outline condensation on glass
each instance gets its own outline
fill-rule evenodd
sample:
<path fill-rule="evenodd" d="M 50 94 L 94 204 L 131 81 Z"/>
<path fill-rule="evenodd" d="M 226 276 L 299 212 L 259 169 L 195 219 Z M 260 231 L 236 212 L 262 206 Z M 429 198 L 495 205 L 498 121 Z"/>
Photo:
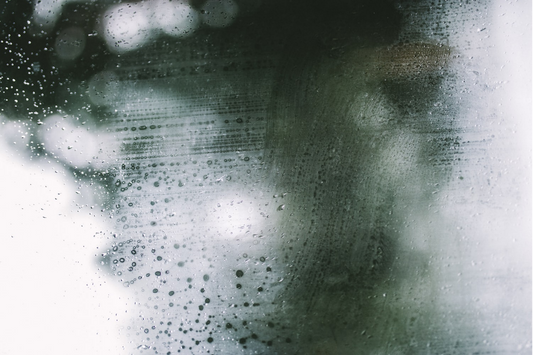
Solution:
<path fill-rule="evenodd" d="M 2 150 L 7 167 L 2 192 L 7 229 L 2 236 L 1 282 L 10 293 L 2 311 L 8 351 L 21 353 L 55 346 L 58 353 L 163 354 L 463 354 L 468 353 L 525 354 L 531 351 L 531 232 L 530 228 L 531 4 L 514 2 L 322 1 L 199 0 L 101 1 L 40 0 L 35 2 L 7 1 L 1 11 L 3 53 L 0 59 Z M 21 338 L 39 327 L 35 349 Z"/>

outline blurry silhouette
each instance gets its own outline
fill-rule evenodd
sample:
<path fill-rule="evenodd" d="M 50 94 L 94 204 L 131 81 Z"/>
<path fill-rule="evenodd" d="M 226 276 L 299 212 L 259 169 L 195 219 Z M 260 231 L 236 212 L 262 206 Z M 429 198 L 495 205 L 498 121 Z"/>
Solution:
<path fill-rule="evenodd" d="M 436 311 L 423 296 L 415 297 L 404 286 L 429 263 L 428 257 L 401 244 L 414 209 L 431 204 L 436 186 L 449 181 L 451 152 L 458 144 L 458 133 L 452 118 L 457 112 L 457 93 L 450 90 L 457 78 L 448 65 L 460 55 L 456 49 L 418 36 L 407 42 L 400 35 L 406 22 L 401 1 L 190 1 L 154 1 L 124 3 L 58 2 L 54 13 L 27 4 L 9 2 L 2 14 L 3 45 L 10 50 L 2 58 L 2 114 L 11 119 L 27 119 L 37 133 L 29 148 L 34 156 L 51 156 L 70 170 L 76 179 L 94 185 L 104 216 L 111 220 L 114 238 L 97 259 L 102 269 L 134 294 L 131 323 L 124 332 L 133 351 L 149 354 L 257 353 L 262 354 L 449 353 L 458 343 L 443 333 L 445 327 L 431 321 Z M 477 330 L 464 323 L 460 328 L 476 340 Z"/>

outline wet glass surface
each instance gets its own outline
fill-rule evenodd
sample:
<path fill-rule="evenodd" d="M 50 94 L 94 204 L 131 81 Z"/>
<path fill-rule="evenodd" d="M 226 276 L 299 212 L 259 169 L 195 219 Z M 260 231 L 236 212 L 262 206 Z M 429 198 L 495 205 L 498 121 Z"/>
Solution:
<path fill-rule="evenodd" d="M 148 354 L 525 354 L 531 351 L 531 4 L 450 2 L 374 1 L 293 2 L 248 0 L 134 1 L 130 2 L 43 0 L 34 3 L 6 1 L 2 10 L 1 131 L 4 168 L 2 195 L 5 226 L 1 243 L 2 284 L 11 290 L 2 309 L 3 334 L 9 334 L 8 352 L 23 353 L 53 347 L 55 353 Z M 19 329 L 38 328 L 35 345 L 24 343 Z"/>

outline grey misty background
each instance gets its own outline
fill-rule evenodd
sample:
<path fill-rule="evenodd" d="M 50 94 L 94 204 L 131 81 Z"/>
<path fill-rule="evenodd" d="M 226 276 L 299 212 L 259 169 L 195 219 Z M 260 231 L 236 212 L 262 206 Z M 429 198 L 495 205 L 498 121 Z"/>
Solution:
<path fill-rule="evenodd" d="M 31 41 L 9 40 L 11 51 L 3 81 L 5 95 L 3 120 L 18 123 L 30 116 L 25 126 L 38 137 L 29 142 L 31 161 L 53 154 L 81 186 L 95 186 L 83 193 L 101 198 L 101 215 L 114 221 L 99 249 L 110 248 L 100 260 L 133 295 L 132 320 L 123 320 L 126 343 L 143 353 L 241 351 L 265 353 L 350 353 L 361 351 L 380 353 L 464 353 L 489 349 L 502 353 L 527 351 L 527 321 L 519 295 L 528 295 L 525 269 L 511 278 L 513 248 L 498 238 L 508 215 L 505 182 L 507 139 L 514 131 L 502 128 L 499 142 L 489 127 L 503 122 L 495 101 L 500 101 L 502 84 L 491 60 L 487 9 L 478 4 L 402 2 L 366 6 L 360 1 L 353 10 L 366 11 L 354 25 L 349 12 L 340 16 L 333 5 L 303 10 L 297 4 L 283 17 L 275 7 L 237 18 L 231 27 L 216 30 L 198 29 L 191 38 L 178 41 L 164 36 L 118 57 L 98 37 L 88 36 L 84 54 L 74 60 L 60 61 L 51 51 L 34 49 L 54 46 L 54 33 Z M 355 90 L 370 92 L 376 104 L 363 113 L 355 108 L 347 113 L 378 118 L 350 130 L 343 120 L 343 105 L 352 99 L 367 105 L 367 95 L 342 97 L 352 84 L 320 72 L 326 66 L 342 77 L 346 49 L 403 42 L 445 43 L 459 51 L 459 59 L 441 72 L 414 76 L 414 80 L 395 78 Z M 77 118 L 99 133 L 100 146 L 118 148 L 101 151 L 91 165 L 72 164 L 39 140 L 46 141 L 47 117 L 57 113 Z M 82 21 L 88 28 L 109 3 L 89 4 L 66 4 L 57 29 L 82 20 L 71 14 L 90 13 Z M 320 116 L 322 94 L 312 92 L 314 88 L 338 87 L 330 94 L 333 110 Z M 12 33 L 14 21 L 21 32 L 26 26 L 24 15 L 3 23 Z M 512 303 L 503 288 L 518 289 L 525 287 Z M 10 4 L 13 11 L 31 14 L 31 6 Z M 344 221 L 349 209 L 359 212 L 348 222 Z M 176 114 L 183 118 L 183 126 L 173 126 Z M 401 170 L 404 161 L 412 164 L 410 169 Z M 384 123 L 391 136 L 381 135 Z M 359 237 L 353 246 L 350 232 Z M 29 77 L 32 90 L 21 79 Z M 278 113 L 293 120 L 280 121 Z M 231 239 L 244 230 L 248 235 Z M 389 168 L 380 170 L 379 160 Z M 187 191 L 169 192 L 168 187 Z"/>

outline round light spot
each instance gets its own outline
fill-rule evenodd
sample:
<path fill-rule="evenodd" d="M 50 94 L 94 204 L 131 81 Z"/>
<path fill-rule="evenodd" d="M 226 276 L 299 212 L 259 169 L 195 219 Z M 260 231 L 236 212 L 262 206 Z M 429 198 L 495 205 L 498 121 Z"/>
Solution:
<path fill-rule="evenodd" d="M 193 33 L 200 23 L 199 15 L 197 11 L 183 1 L 179 1 L 157 0 L 154 5 L 153 12 L 153 26 L 157 28 L 166 34 L 176 37 L 185 37 Z"/>
<path fill-rule="evenodd" d="M 107 10 L 104 15 L 104 34 L 105 40 L 110 50 L 117 53 L 123 53 L 141 47 L 152 36 L 150 22 L 148 18 L 148 10 L 141 4 L 122 3 L 112 7 Z"/>
<path fill-rule="evenodd" d="M 86 42 L 86 36 L 83 30 L 79 27 L 69 27 L 60 32 L 56 38 L 55 45 L 55 51 L 59 58 L 63 60 L 73 60 L 80 56 L 85 48 Z"/>
<path fill-rule="evenodd" d="M 90 79 L 88 87 L 88 94 L 90 99 L 94 104 L 99 105 L 109 105 L 116 101 L 120 92 L 119 87 L 120 86 L 118 76 L 114 72 L 110 71 L 104 71 L 95 75 Z"/>

